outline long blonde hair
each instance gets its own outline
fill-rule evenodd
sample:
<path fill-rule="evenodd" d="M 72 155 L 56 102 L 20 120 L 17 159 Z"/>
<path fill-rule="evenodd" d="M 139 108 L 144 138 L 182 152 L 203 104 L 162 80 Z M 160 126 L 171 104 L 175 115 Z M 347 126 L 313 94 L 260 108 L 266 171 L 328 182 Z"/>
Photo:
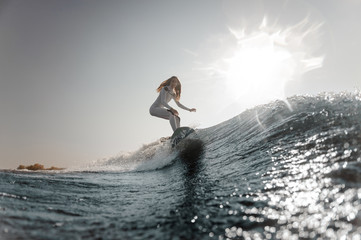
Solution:
<path fill-rule="evenodd" d="M 163 89 L 162 88 L 170 85 L 172 81 L 176 81 L 177 83 L 176 87 L 175 88 L 176 96 L 176 100 L 179 101 L 181 94 L 181 84 L 179 80 L 176 76 L 172 76 L 172 77 L 162 82 L 158 88 L 157 87 L 157 92 L 159 92 Z"/>

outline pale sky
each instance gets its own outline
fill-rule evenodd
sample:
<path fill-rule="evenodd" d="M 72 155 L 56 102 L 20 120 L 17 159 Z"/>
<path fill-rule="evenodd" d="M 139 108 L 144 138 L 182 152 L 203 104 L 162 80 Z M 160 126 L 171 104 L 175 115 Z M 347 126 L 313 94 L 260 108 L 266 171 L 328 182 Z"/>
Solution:
<path fill-rule="evenodd" d="M 359 65 L 361 56 L 361 0 L 262 0 L 217 1 L 213 0 L 191 1 L 164 1 L 52 0 L 0 0 L 0 169 L 15 168 L 20 164 L 42 163 L 46 166 L 70 167 L 87 164 L 95 160 L 114 156 L 122 152 L 133 151 L 145 144 L 172 134 L 169 122 L 149 115 L 149 108 L 157 96 L 155 90 L 162 81 L 174 75 L 178 76 L 182 83 L 182 104 L 197 108 L 197 113 L 189 113 L 179 109 L 182 120 L 181 125 L 204 128 L 228 119 L 255 105 L 298 94 L 314 94 L 327 91 L 337 92 L 361 89 L 361 69 Z"/>

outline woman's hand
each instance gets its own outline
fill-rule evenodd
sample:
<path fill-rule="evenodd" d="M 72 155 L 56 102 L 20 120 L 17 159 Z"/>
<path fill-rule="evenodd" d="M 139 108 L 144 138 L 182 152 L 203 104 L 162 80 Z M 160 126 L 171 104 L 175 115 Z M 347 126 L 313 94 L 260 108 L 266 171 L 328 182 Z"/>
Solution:
<path fill-rule="evenodd" d="M 196 110 L 197 109 L 194 108 L 190 109 L 190 112 L 196 112 Z"/>

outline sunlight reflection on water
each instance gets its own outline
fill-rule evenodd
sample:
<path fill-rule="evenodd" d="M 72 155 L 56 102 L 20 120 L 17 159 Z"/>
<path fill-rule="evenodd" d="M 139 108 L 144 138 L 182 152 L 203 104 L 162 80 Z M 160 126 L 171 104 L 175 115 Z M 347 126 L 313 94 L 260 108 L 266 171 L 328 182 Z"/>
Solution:
<path fill-rule="evenodd" d="M 345 159 L 349 159 L 352 153 L 356 153 L 357 149 L 346 149 L 340 152 L 336 147 L 328 149 L 323 148 L 321 144 L 327 141 L 327 135 L 333 136 L 337 133 L 331 134 L 317 134 L 295 144 L 295 148 L 290 150 L 286 153 L 280 145 L 271 149 L 273 162 L 275 166 L 263 176 L 264 180 L 264 192 L 258 192 L 253 201 L 268 200 L 268 206 L 263 208 L 252 208 L 244 211 L 249 221 L 254 222 L 263 222 L 267 219 L 275 221 L 275 226 L 269 225 L 264 226 L 264 235 L 254 230 L 246 231 L 241 228 L 234 227 L 225 229 L 225 235 L 229 238 L 240 236 L 246 239 L 269 239 L 273 238 L 282 239 L 314 238 L 343 239 L 360 239 L 361 226 L 360 203 L 361 189 L 346 188 L 345 185 L 327 176 L 331 173 L 340 169 L 347 168 L 347 162 L 339 162 Z M 314 142 L 312 150 L 304 147 Z M 351 144 L 345 143 L 343 146 L 348 148 Z M 353 232 L 350 236 L 349 232 Z"/>

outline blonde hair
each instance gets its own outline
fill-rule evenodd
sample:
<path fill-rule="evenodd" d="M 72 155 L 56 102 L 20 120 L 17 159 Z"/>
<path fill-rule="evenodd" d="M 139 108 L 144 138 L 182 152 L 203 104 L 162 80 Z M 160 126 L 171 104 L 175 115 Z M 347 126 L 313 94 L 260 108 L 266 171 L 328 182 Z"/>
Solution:
<path fill-rule="evenodd" d="M 179 80 L 176 76 L 172 76 L 172 77 L 162 82 L 158 88 L 157 87 L 157 92 L 159 92 L 163 89 L 162 88 L 170 85 L 172 81 L 176 81 L 177 83 L 176 87 L 175 88 L 176 96 L 176 100 L 179 101 L 181 94 L 181 84 Z"/>

